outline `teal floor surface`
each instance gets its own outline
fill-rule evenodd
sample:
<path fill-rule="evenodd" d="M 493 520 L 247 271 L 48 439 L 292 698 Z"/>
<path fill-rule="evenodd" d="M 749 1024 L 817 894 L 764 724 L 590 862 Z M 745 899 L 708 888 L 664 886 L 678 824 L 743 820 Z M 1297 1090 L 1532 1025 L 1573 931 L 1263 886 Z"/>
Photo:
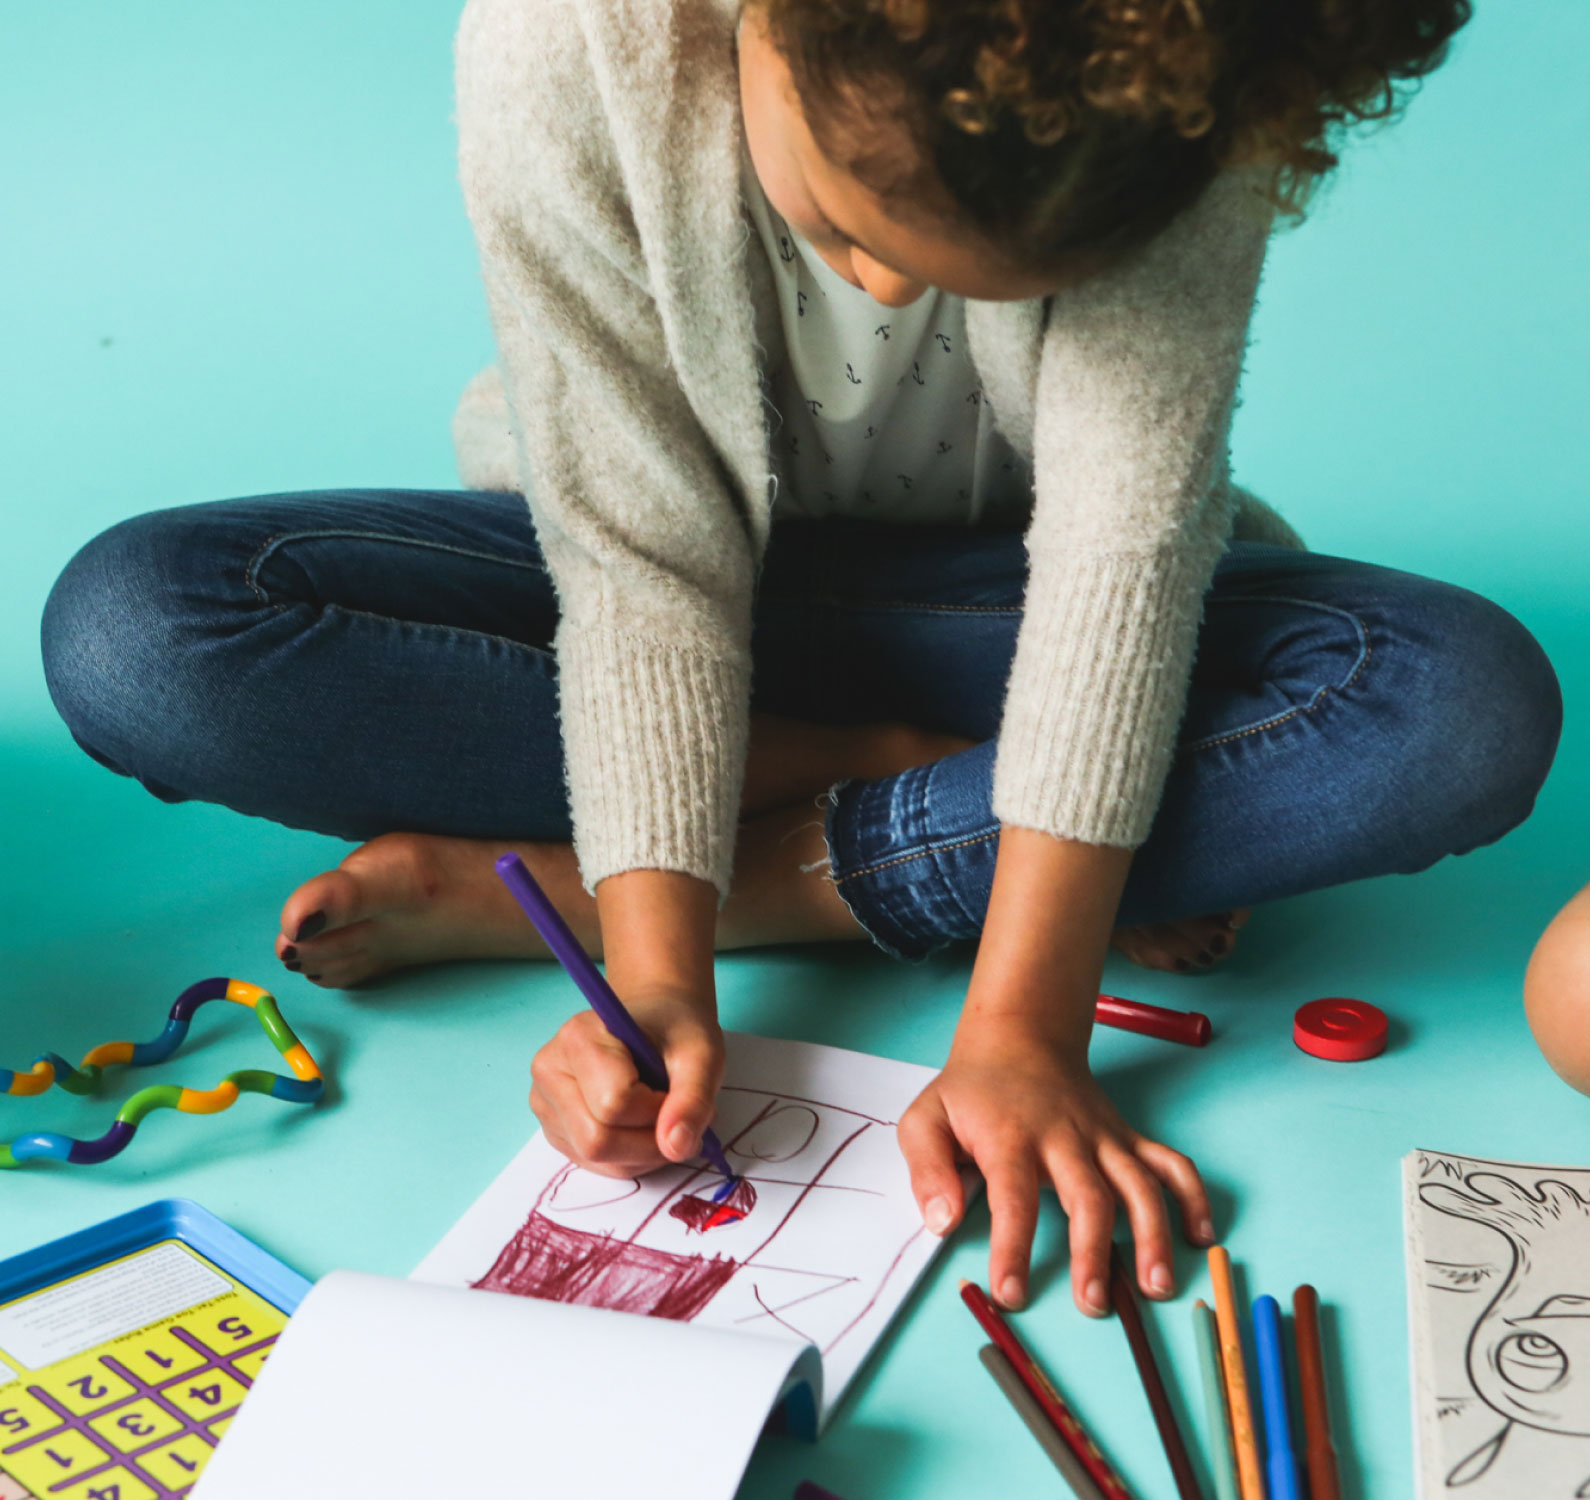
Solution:
<path fill-rule="evenodd" d="M 286 488 L 454 483 L 446 428 L 455 391 L 490 352 L 470 240 L 453 179 L 449 86 L 451 3 L 10 0 L 0 14 L 0 306 L 0 1065 L 156 1031 L 175 992 L 203 974 L 230 973 L 269 985 L 334 1078 L 327 1103 L 311 1112 L 250 1098 L 220 1118 L 154 1117 L 125 1156 L 99 1169 L 37 1168 L 0 1177 L 0 1256 L 167 1194 L 194 1197 L 312 1277 L 338 1265 L 405 1273 L 526 1138 L 528 1058 L 572 1006 L 568 985 L 545 968 L 464 965 L 405 977 L 358 995 L 324 994 L 280 971 L 269 948 L 281 899 L 345 847 L 203 807 L 166 808 L 80 756 L 51 712 L 37 661 L 36 620 L 51 578 L 78 544 L 115 519 L 156 506 Z M 1412 877 L 1329 892 L 1262 911 L 1222 973 L 1183 981 L 1111 965 L 1111 988 L 1212 1015 L 1217 1040 L 1201 1054 L 1104 1033 L 1096 1063 L 1130 1118 L 1195 1155 L 1216 1192 L 1221 1226 L 1253 1292 L 1315 1281 L 1326 1303 L 1348 1496 L 1406 1496 L 1412 1473 L 1397 1161 L 1412 1146 L 1535 1160 L 1590 1163 L 1590 1104 L 1555 1081 L 1532 1047 L 1518 1007 L 1521 970 L 1538 928 L 1590 871 L 1590 665 L 1584 600 L 1590 567 L 1586 140 L 1590 110 L 1575 60 L 1590 54 L 1590 13 L 1572 0 L 1486 6 L 1401 127 L 1359 143 L 1305 228 L 1277 239 L 1263 293 L 1234 446 L 1239 478 L 1279 504 L 1317 546 L 1435 574 L 1492 595 L 1533 627 L 1559 666 L 1569 710 L 1561 757 L 1533 821 L 1497 846 Z M 987 1216 L 973 1214 L 817 1449 L 774 1438 L 762 1446 L 741 1494 L 782 1500 L 807 1475 L 854 1500 L 951 1500 L 1057 1492 L 1052 1473 L 975 1360 L 979 1338 L 953 1287 L 985 1266 Z M 910 969 L 852 948 L 732 957 L 719 967 L 727 1024 L 930 1062 L 943 1059 L 969 969 L 964 954 Z M 1043 1292 L 1020 1326 L 1142 1497 L 1173 1493 L 1119 1327 L 1085 1322 L 1070 1307 L 1061 1224 L 1051 1202 L 1040 1242 Z M 1354 1067 L 1310 1061 L 1289 1042 L 1293 1008 L 1326 993 L 1362 995 L 1395 1017 L 1389 1054 Z M 201 1085 L 262 1055 L 252 1022 L 212 1013 L 168 1076 Z M 1151 1313 L 1186 1407 L 1198 1393 L 1189 1306 L 1208 1282 L 1189 1253 L 1184 1295 Z M 99 1133 L 110 1105 L 0 1098 L 0 1140 L 33 1127 Z"/>

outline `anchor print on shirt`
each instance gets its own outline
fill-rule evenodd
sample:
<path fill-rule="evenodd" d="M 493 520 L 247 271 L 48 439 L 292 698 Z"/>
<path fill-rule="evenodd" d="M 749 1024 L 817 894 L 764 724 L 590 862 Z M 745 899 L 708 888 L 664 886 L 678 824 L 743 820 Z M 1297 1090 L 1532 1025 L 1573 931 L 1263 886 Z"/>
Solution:
<path fill-rule="evenodd" d="M 798 317 L 804 318 L 805 314 L 805 305 L 808 299 L 807 293 L 803 291 L 797 291 L 797 311 Z"/>
<path fill-rule="evenodd" d="M 934 335 L 935 340 L 939 343 L 943 352 L 948 353 L 952 352 L 952 342 L 950 336 L 941 332 Z"/>
<path fill-rule="evenodd" d="M 892 324 L 886 323 L 875 328 L 874 333 L 875 337 L 880 337 L 885 342 L 890 341 Z"/>
<path fill-rule="evenodd" d="M 853 385 L 859 386 L 863 384 L 862 380 L 856 376 L 852 363 L 847 362 L 845 368 L 847 381 Z"/>
<path fill-rule="evenodd" d="M 779 236 L 779 253 L 781 261 L 786 265 L 792 263 L 795 258 L 795 251 L 791 242 L 787 236 Z"/>

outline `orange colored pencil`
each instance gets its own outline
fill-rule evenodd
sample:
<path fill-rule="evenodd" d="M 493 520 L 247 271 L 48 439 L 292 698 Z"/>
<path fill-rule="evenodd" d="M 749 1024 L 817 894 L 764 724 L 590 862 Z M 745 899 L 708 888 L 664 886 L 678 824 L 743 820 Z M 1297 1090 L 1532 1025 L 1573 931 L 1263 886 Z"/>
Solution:
<path fill-rule="evenodd" d="M 963 1279 L 959 1295 L 992 1341 L 1000 1350 L 1090 1476 L 1109 1500 L 1133 1500 L 1131 1493 L 994 1304 L 976 1284 Z"/>
<path fill-rule="evenodd" d="M 1266 1490 L 1254 1426 L 1253 1411 L 1242 1347 L 1229 1253 L 1222 1246 L 1214 1246 L 1207 1254 L 1215 1294 L 1217 1324 L 1220 1337 L 1223 1371 L 1227 1392 L 1242 1500 L 1266 1500 Z"/>
<path fill-rule="evenodd" d="M 1294 1331 L 1311 1500 L 1341 1500 L 1336 1454 L 1332 1442 L 1326 1394 L 1322 1344 L 1318 1313 L 1318 1295 L 1313 1286 L 1304 1284 L 1295 1290 L 1293 1299 Z"/>

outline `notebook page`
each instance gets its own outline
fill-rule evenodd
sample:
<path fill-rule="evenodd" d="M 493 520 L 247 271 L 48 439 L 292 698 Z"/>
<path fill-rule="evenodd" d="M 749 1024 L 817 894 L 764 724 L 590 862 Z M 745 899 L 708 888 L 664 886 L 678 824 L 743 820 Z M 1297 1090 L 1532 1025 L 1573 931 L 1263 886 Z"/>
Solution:
<path fill-rule="evenodd" d="M 814 1344 L 822 1353 L 825 1420 L 941 1244 L 922 1227 L 894 1126 L 934 1070 L 820 1045 L 732 1034 L 715 1127 L 745 1187 L 724 1206 L 711 1201 L 721 1178 L 707 1168 L 666 1168 L 637 1181 L 617 1181 L 575 1169 L 538 1133 L 412 1273 L 417 1280 L 567 1301 Z"/>
<path fill-rule="evenodd" d="M 570 1305 L 531 1301 L 339 1270 L 320 1281 L 300 1306 L 194 1491 L 195 1500 L 330 1500 L 407 1495 L 489 1496 L 528 1493 L 606 1500 L 732 1500 L 765 1420 L 792 1378 L 820 1379 L 815 1354 L 780 1341 Z"/>
<path fill-rule="evenodd" d="M 1419 1150 L 1404 1161 L 1404 1203 L 1414 1374 L 1413 1399 L 1421 1500 L 1571 1500 L 1590 1493 L 1590 1472 L 1590 1169 L 1511 1163 Z"/>

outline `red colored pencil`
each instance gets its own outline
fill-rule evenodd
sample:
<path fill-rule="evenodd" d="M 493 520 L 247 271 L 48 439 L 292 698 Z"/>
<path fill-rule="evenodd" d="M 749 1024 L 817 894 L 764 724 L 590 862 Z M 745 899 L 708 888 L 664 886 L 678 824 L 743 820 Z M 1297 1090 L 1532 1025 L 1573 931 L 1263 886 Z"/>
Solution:
<path fill-rule="evenodd" d="M 994 1344 L 1000 1349 L 1088 1473 L 1109 1500 L 1134 1500 L 1131 1493 L 996 1307 L 981 1289 L 970 1281 L 962 1281 L 959 1286 L 962 1299 Z"/>
<path fill-rule="evenodd" d="M 1207 1045 L 1211 1036 L 1211 1023 L 1206 1015 L 1196 1012 L 1185 1012 L 1135 1001 L 1122 997 L 1100 994 L 1096 1003 L 1095 1020 L 1102 1024 L 1189 1046 L 1200 1047 Z"/>
<path fill-rule="evenodd" d="M 1204 1500 L 1153 1355 L 1131 1280 L 1116 1246 L 1111 1244 L 1110 1288 L 1113 1304 L 1127 1336 L 1181 1500 Z"/>

